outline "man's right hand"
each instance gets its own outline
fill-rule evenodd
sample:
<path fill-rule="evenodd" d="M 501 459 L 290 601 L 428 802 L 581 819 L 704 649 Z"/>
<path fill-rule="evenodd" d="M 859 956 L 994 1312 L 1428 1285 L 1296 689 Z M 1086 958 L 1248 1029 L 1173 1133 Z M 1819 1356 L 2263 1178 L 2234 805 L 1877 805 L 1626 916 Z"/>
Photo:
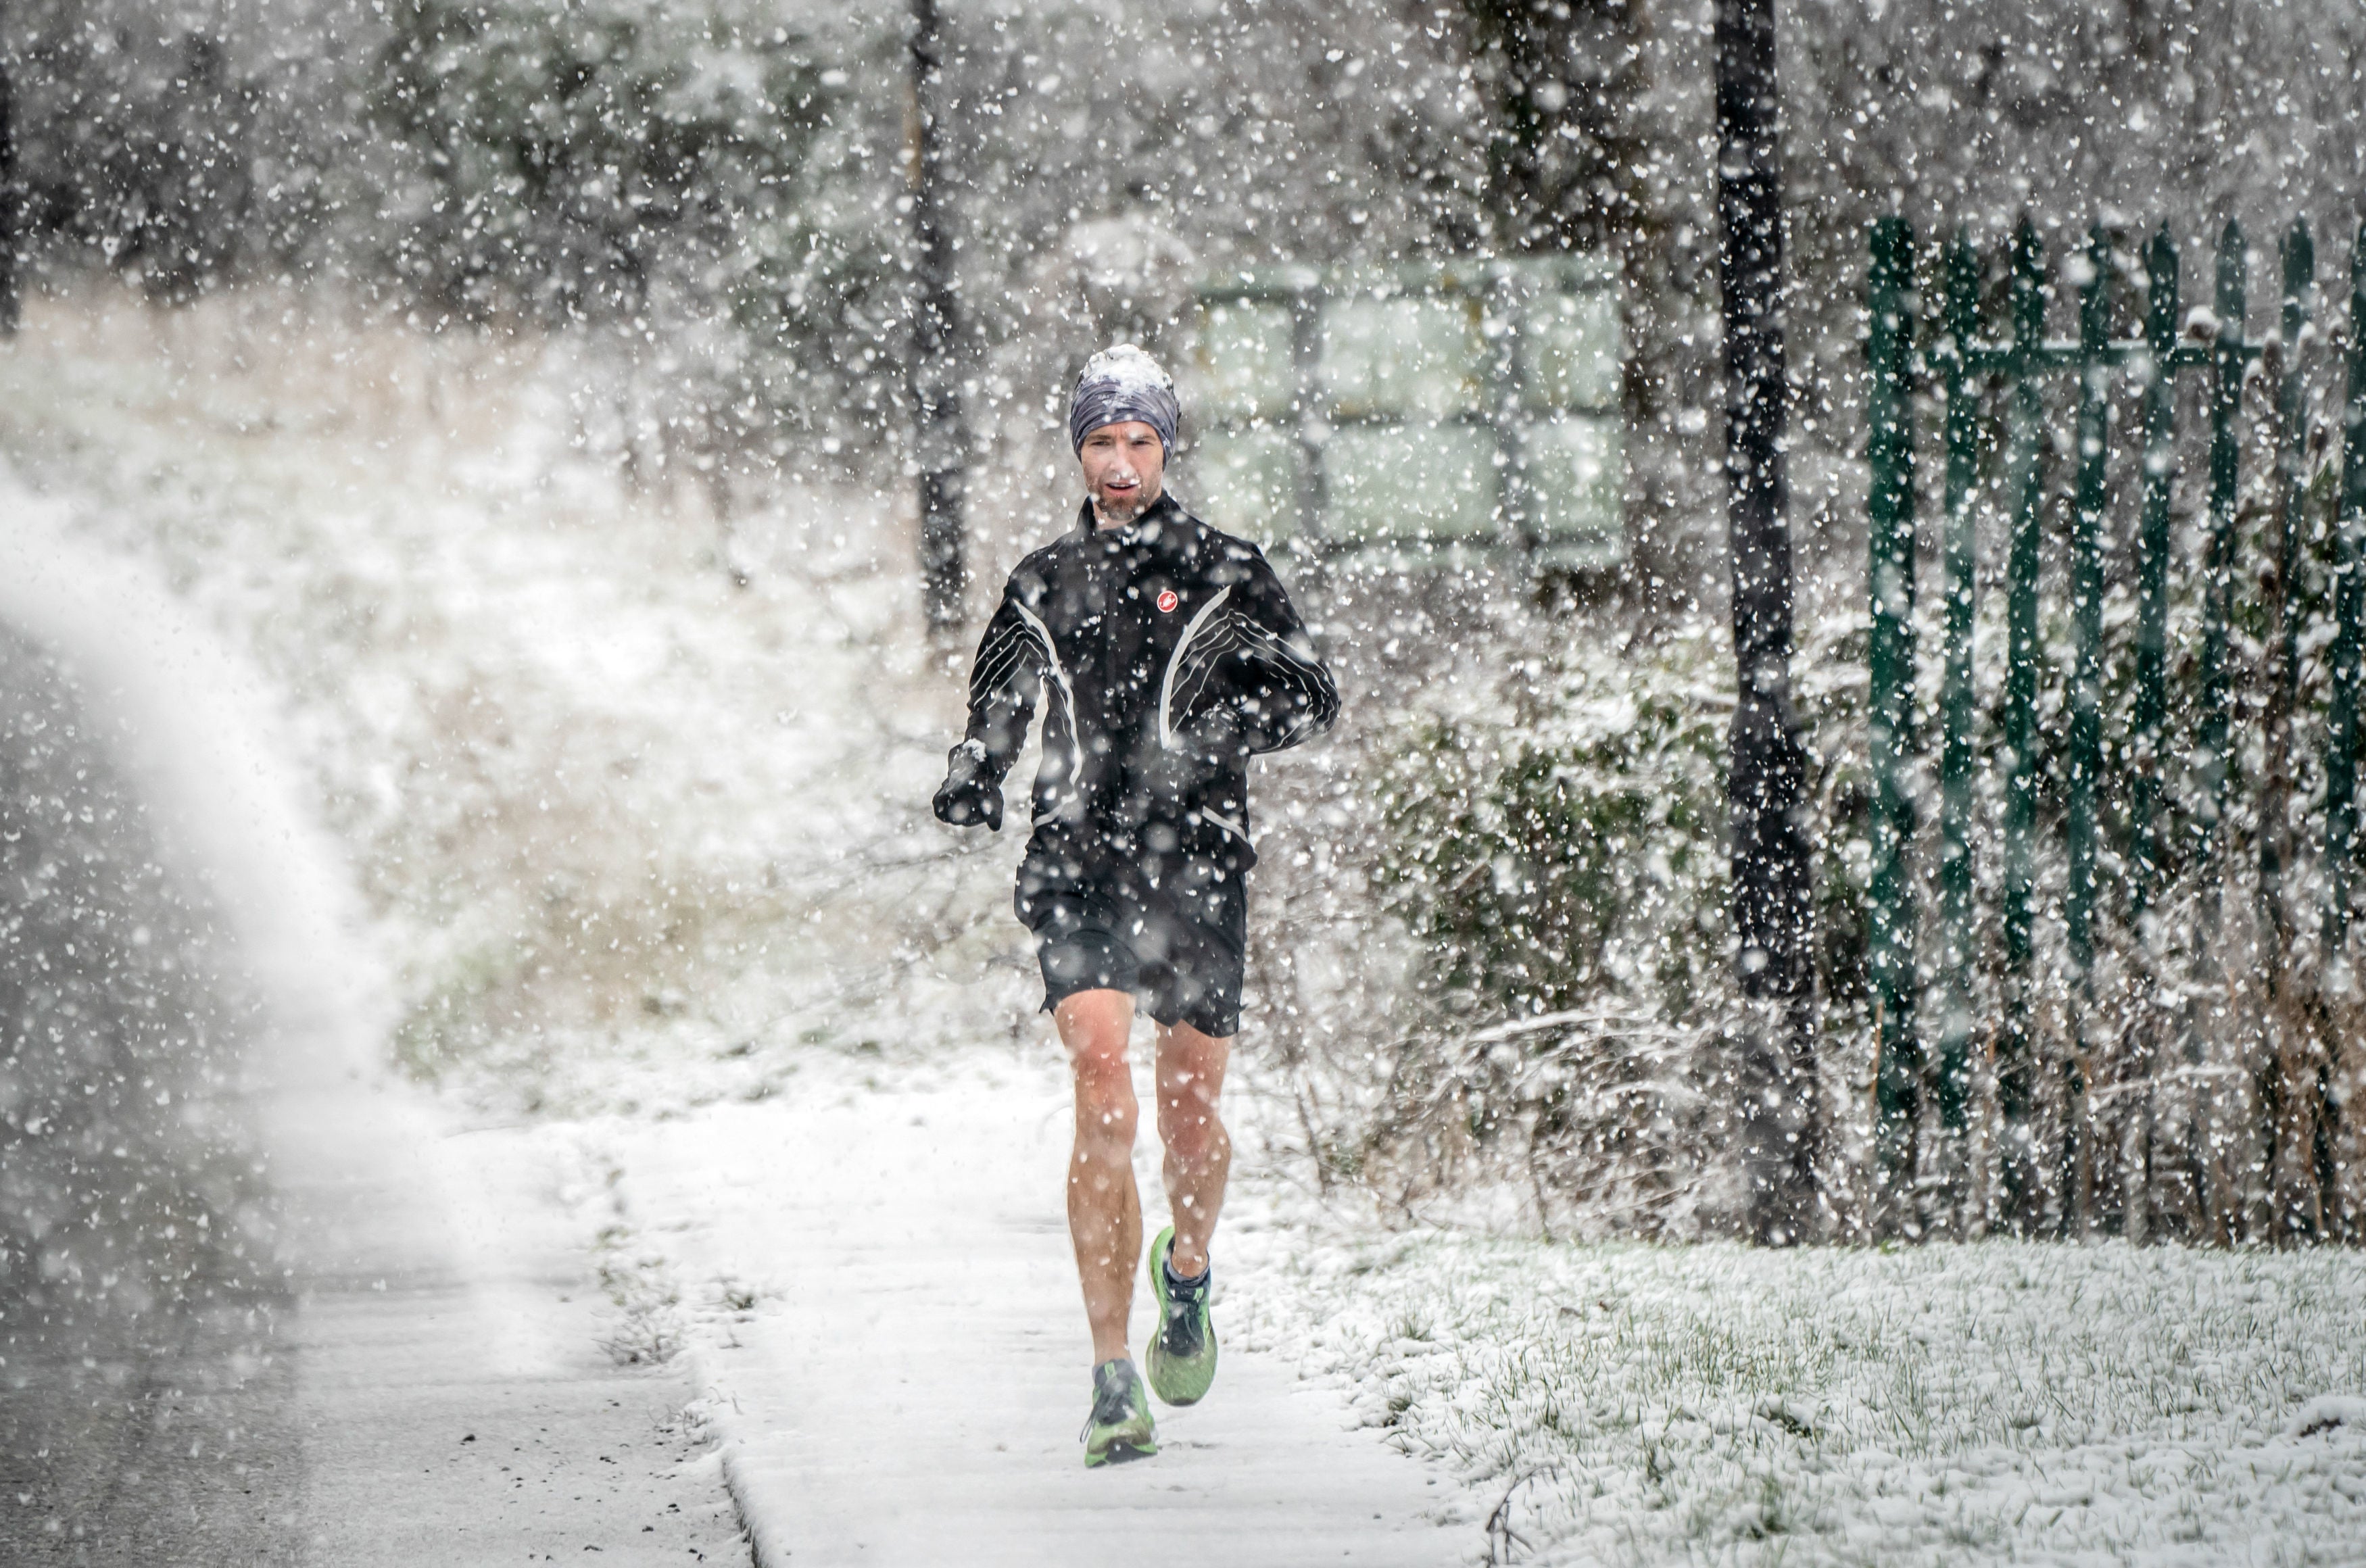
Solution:
<path fill-rule="evenodd" d="M 949 758 L 949 775 L 933 798 L 932 808 L 938 819 L 954 827 L 983 823 L 997 833 L 1002 823 L 1003 803 L 999 784 L 985 775 L 982 761 L 967 744 L 954 747 Z"/>

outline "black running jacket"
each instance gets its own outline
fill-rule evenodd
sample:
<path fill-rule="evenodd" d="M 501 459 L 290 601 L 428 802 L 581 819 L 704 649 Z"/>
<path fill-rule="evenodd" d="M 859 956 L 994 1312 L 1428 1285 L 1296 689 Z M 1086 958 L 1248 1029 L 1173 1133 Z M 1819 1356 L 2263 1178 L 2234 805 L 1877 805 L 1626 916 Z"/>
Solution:
<path fill-rule="evenodd" d="M 1164 495 L 1128 527 L 1100 530 L 1087 501 L 1075 528 L 1018 565 L 983 635 L 971 678 L 966 738 L 952 750 L 947 792 L 996 791 L 1024 745 L 1039 699 L 1044 709 L 1044 746 L 1032 797 L 1032 823 L 1123 856 L 1200 839 L 1208 828 L 1238 842 L 1229 858 L 1245 868 L 1252 858 L 1245 790 L 1247 758 L 1292 745 L 1328 728 L 1337 712 L 1337 690 L 1279 581 L 1257 547 L 1210 527 Z M 946 820 L 980 820 L 958 811 Z"/>

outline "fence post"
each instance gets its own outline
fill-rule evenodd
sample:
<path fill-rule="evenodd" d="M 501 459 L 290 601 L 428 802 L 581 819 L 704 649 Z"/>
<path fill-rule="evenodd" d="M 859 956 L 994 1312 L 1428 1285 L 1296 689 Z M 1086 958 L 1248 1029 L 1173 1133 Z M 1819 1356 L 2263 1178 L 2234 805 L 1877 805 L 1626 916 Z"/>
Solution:
<path fill-rule="evenodd" d="M 2144 485 L 2138 543 L 2138 618 L 2135 652 L 2137 686 L 2134 719 L 2136 767 L 2131 802 L 2135 846 L 2134 904 L 2140 919 L 2157 889 L 2162 867 L 2159 824 L 2166 712 L 2167 573 L 2170 544 L 2170 509 L 2176 473 L 2175 442 L 2176 352 L 2180 302 L 2178 250 L 2165 222 L 2146 246 L 2147 302 L 2146 330 L 2149 378 L 2146 386 Z"/>
<path fill-rule="evenodd" d="M 2205 789 L 2203 815 L 2210 882 L 2203 956 L 2206 965 L 2216 953 L 2228 848 L 2225 815 L 2235 769 L 2230 645 L 2235 556 L 2237 549 L 2240 446 L 2236 431 L 2246 370 L 2247 251 L 2239 224 L 2231 218 L 2222 230 L 2216 257 L 2214 307 L 2216 320 L 2211 406 L 2211 535 L 2206 559 L 2202 680 L 2203 711 L 2202 735 Z"/>
<path fill-rule="evenodd" d="M 1998 1047 L 1997 1091 L 2001 1128 L 2003 1200 L 2009 1225 L 2018 1233 L 2034 1229 L 2043 1204 L 2032 1116 L 2035 1085 L 2026 988 L 2032 951 L 2031 909 L 2036 778 L 2037 594 L 2044 499 L 2044 409 L 2035 376 L 2042 364 L 2046 297 L 2043 245 L 2026 217 L 2016 229 L 2011 249 L 2013 465 L 2018 487 L 2008 563 L 2008 651 L 2005 731 L 2008 763 L 2005 823 L 2004 935 L 2010 979 L 2008 1014 Z"/>
<path fill-rule="evenodd" d="M 2170 544 L 2170 507 L 2178 472 L 2175 451 L 2176 359 L 2180 301 L 2179 256 L 2165 220 L 2145 246 L 2146 295 L 2143 484 L 2136 564 L 2138 599 L 2129 809 L 2132 827 L 2131 911 L 2133 932 L 2145 956 L 2143 1000 L 2130 1016 L 2134 1043 L 2119 1081 L 2140 1097 L 2123 1103 L 2119 1190 L 2124 1235 L 2138 1244 L 2150 1237 L 2154 1197 L 2151 1180 L 2164 1009 L 2150 973 L 2154 945 L 2148 914 L 2164 869 L 2160 824 L 2167 708 L 2167 576 Z"/>
<path fill-rule="evenodd" d="M 2293 711 L 2297 700 L 2299 610 L 2294 579 L 2305 522 L 2306 445 L 2304 345 L 2308 337 L 2315 277 L 2313 240 L 2305 219 L 2293 222 L 2282 245 L 2281 374 L 2277 390 L 2278 560 L 2275 590 L 2268 599 L 2278 656 L 2266 719 L 2266 774 L 2261 792 L 2261 890 L 2276 946 L 2268 972 L 2276 996 L 2294 996 L 2293 910 L 2282 881 L 2294 856 L 2290 804 L 2293 790 Z M 2316 1238 L 2324 1234 L 2330 1193 L 2318 1157 L 2330 1131 L 2327 1097 L 2329 1068 L 2316 1027 L 2284 1008 L 2272 1031 L 2276 1058 L 2269 1166 L 2273 1234 L 2281 1239 Z"/>
<path fill-rule="evenodd" d="M 1975 704 L 1973 668 L 1976 592 L 1975 519 L 1971 502 L 1977 472 L 1977 422 L 1970 385 L 1970 354 L 1977 329 L 1979 267 L 1967 237 L 1959 230 L 1945 253 L 1945 333 L 1941 344 L 1946 398 L 1945 535 L 1944 566 L 1946 583 L 1942 710 L 1940 898 L 1943 935 L 1941 961 L 1944 993 L 1936 1092 L 1942 1125 L 1953 1134 L 1966 1129 L 1970 1084 L 1973 861 L 1971 857 Z"/>
<path fill-rule="evenodd" d="M 2079 460 L 2068 566 L 2074 649 L 2069 710 L 2067 798 L 2068 877 L 2065 909 L 2070 954 L 2084 980 L 2093 962 L 2092 928 L 2098 828 L 2097 783 L 2101 767 L 2101 661 L 2102 581 L 2099 531 L 2107 501 L 2106 473 L 2110 371 L 2108 363 L 2110 241 L 2100 226 L 2091 232 L 2080 297 L 2077 435 Z"/>
<path fill-rule="evenodd" d="M 1914 1028 L 1916 920 L 1909 865 L 1915 814 L 1906 775 L 1912 748 L 1914 540 L 1912 375 L 1912 241 L 1907 223 L 1893 215 L 1874 225 L 1869 287 L 1870 611 L 1868 733 L 1873 785 L 1869 960 L 1877 1015 L 1879 1062 L 1876 1075 L 1878 1181 L 1892 1201 L 1911 1188 L 1922 1061 Z"/>
<path fill-rule="evenodd" d="M 2293 784 L 2292 759 L 2293 708 L 2296 694 L 2298 616 L 2294 611 L 2293 580 L 2304 523 L 2305 447 L 2304 369 L 2301 348 L 2308 324 L 2307 295 L 2314 282 L 2313 245 L 2304 221 L 2293 224 L 2280 245 L 2282 279 L 2275 400 L 2277 500 L 2273 581 L 2265 597 L 2273 660 L 2263 722 L 2265 753 L 2259 801 L 2259 896 L 2274 947 L 2269 973 L 2278 974 L 2291 938 L 2291 913 L 2282 883 L 2291 857 L 2289 802 Z"/>
<path fill-rule="evenodd" d="M 2230 219 L 2222 230 L 2216 249 L 2213 304 L 2216 321 L 2212 353 L 2209 533 L 2203 569 L 2203 617 L 2201 665 L 2199 851 L 2207 882 L 2195 948 L 2196 968 L 2205 976 L 2220 974 L 2219 947 L 2228 845 L 2225 817 L 2234 768 L 2231 699 L 2230 635 L 2239 489 L 2240 446 L 2236 432 L 2247 361 L 2246 244 L 2238 223 Z M 2210 1036 L 2196 1019 L 2186 1031 L 2186 1063 L 2194 1074 L 2187 1101 L 2189 1171 L 2194 1237 L 2224 1244 L 2230 1239 L 2211 1100 L 2200 1087 Z"/>
<path fill-rule="evenodd" d="M 2068 773 L 2067 783 L 2067 885 L 2065 906 L 2067 944 L 2083 1001 L 2091 1001 L 2099 814 L 2097 791 L 2101 765 L 2101 697 L 2103 586 L 2100 538 L 2102 516 L 2107 505 L 2111 241 L 2100 224 L 2090 230 L 2079 308 L 2078 466 L 2068 566 L 2074 646 L 2069 696 Z M 2090 1160 L 2084 1027 L 2080 1025 L 2064 1064 L 2064 1120 L 2060 1158 L 2065 1235 L 2082 1229 L 2089 1216 Z"/>
<path fill-rule="evenodd" d="M 2332 652 L 2332 675 L 2326 760 L 2327 792 L 2325 861 L 2326 902 L 2324 936 L 2329 963 L 2341 963 L 2350 918 L 2349 889 L 2356 826 L 2356 744 L 2362 644 L 2366 645 L 2366 221 L 2361 221 L 2353 239 L 2350 309 L 2340 497 L 2337 528 L 2336 639 Z"/>
<path fill-rule="evenodd" d="M 2205 595 L 2202 678 L 2203 707 L 2202 734 L 2206 785 L 2203 812 L 2206 854 L 2219 865 L 2217 881 L 2223 883 L 2224 817 L 2234 769 L 2229 658 L 2229 641 L 2239 480 L 2239 442 L 2236 433 L 2246 363 L 2244 338 L 2247 309 L 2245 242 L 2238 223 L 2230 219 L 2222 231 L 2216 258 L 2214 305 L 2217 323 L 2213 368 L 2210 517 L 2211 533 L 2205 566 Z"/>

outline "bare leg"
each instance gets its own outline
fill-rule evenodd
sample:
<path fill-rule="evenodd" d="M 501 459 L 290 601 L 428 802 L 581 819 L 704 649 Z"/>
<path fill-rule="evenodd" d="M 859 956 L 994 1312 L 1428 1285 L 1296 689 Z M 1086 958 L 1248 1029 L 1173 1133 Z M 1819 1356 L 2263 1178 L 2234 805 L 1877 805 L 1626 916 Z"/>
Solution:
<path fill-rule="evenodd" d="M 1067 997 L 1054 1008 L 1054 1022 L 1071 1061 L 1075 1088 L 1075 1141 L 1067 1190 L 1068 1216 L 1097 1363 L 1127 1355 L 1128 1322 L 1143 1242 L 1140 1204 L 1132 1161 L 1139 1114 L 1126 1051 L 1135 1005 L 1129 992 L 1096 989 Z"/>
<path fill-rule="evenodd" d="M 1209 1247 L 1221 1210 L 1229 1171 L 1231 1144 L 1217 1108 L 1233 1040 L 1211 1037 L 1189 1025 L 1160 1025 L 1156 1048 L 1157 1115 L 1160 1136 L 1165 1148 L 1164 1182 L 1173 1214 L 1175 1235 L 1170 1259 L 1177 1275 L 1189 1279 L 1207 1269 Z"/>

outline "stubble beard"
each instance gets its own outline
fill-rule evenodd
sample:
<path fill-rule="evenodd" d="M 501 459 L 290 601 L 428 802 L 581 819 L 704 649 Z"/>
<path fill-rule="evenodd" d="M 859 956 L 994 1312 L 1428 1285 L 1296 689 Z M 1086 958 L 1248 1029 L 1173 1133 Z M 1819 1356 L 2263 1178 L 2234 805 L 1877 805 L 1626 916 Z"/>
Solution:
<path fill-rule="evenodd" d="M 1121 527 L 1135 521 L 1155 498 L 1145 485 L 1124 496 L 1115 497 L 1097 495 L 1093 498 L 1093 507 L 1097 518 L 1104 526 Z"/>

